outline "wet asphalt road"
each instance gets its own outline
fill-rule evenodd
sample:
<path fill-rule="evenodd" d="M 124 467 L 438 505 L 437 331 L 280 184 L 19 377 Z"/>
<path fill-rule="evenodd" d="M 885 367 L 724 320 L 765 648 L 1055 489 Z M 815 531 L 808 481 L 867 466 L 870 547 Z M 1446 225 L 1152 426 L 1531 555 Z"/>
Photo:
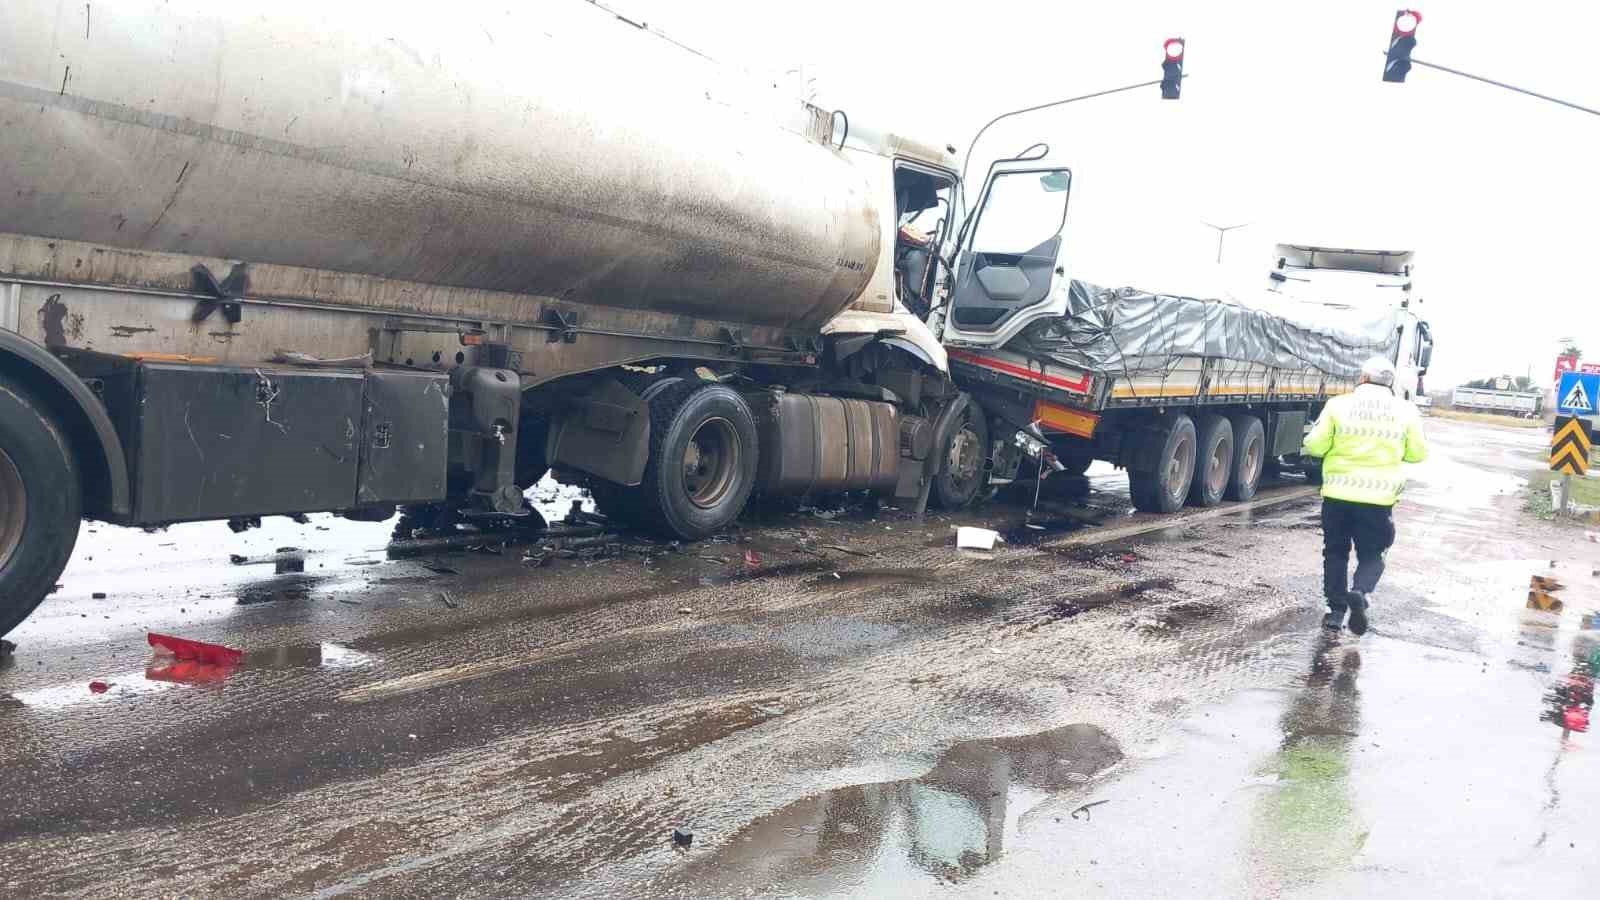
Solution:
<path fill-rule="evenodd" d="M 20 648 L 0 677 L 0 893 L 9 896 L 1065 896 L 1594 896 L 1600 881 L 1600 768 L 1594 734 L 1560 728 L 1575 657 L 1600 645 L 1600 546 L 1520 512 L 1522 476 L 1538 465 L 1546 433 L 1428 420 L 1434 458 L 1418 470 L 1398 516 L 1400 534 L 1366 638 L 1320 634 L 1318 508 L 1305 487 L 1286 479 L 1251 504 L 1161 520 L 1127 514 L 1124 478 L 1096 468 L 1087 497 L 1048 501 L 1027 528 L 1022 507 L 997 503 L 963 516 L 914 520 L 899 511 L 765 509 L 726 540 L 681 548 L 629 539 L 609 558 L 555 558 L 535 568 L 518 548 L 385 559 L 390 527 L 316 517 L 237 536 L 214 524 L 151 533 L 87 529 L 60 592 L 12 636 Z M 172 663 L 145 644 L 150 630 L 223 643 L 246 651 L 232 670 Z M 992 554 L 954 550 L 954 524 L 991 524 L 1012 539 Z M 307 551 L 304 574 L 228 562 L 289 545 Z M 1525 609 L 1532 574 L 1559 579 L 1564 612 Z M 695 834 L 688 849 L 672 846 L 675 825 Z M 572 498 L 545 492 L 552 510 Z"/>

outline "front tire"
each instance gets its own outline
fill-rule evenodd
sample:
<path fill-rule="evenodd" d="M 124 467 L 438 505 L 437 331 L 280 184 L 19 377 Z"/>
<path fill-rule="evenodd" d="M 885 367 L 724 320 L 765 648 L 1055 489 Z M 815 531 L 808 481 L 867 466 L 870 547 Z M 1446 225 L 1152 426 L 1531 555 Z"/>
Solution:
<path fill-rule="evenodd" d="M 7 633 L 23 621 L 50 592 L 68 562 L 78 535 L 81 513 L 81 487 L 76 461 L 66 439 L 43 405 L 13 380 L 0 377 L 0 636 Z"/>
<path fill-rule="evenodd" d="M 1196 426 L 1188 415 L 1180 414 L 1170 418 L 1162 429 L 1147 433 L 1145 439 L 1158 445 L 1154 468 L 1130 470 L 1130 491 L 1135 508 L 1142 512 L 1171 513 L 1181 508 L 1188 495 L 1194 474 L 1196 454 Z"/>
<path fill-rule="evenodd" d="M 974 502 L 986 485 L 989 432 L 984 411 L 974 402 L 969 402 L 963 414 L 963 420 L 953 431 L 949 444 L 940 451 L 945 454 L 940 473 L 935 477 L 932 489 L 933 500 L 944 510 L 957 510 L 965 508 Z"/>

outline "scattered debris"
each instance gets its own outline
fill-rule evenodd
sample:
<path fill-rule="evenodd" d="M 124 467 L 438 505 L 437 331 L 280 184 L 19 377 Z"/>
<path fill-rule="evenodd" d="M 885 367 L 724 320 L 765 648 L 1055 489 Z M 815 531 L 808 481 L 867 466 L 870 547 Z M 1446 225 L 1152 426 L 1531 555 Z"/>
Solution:
<path fill-rule="evenodd" d="M 146 636 L 150 646 L 159 650 L 166 650 L 179 660 L 190 660 L 220 666 L 231 666 L 237 664 L 243 655 L 242 651 L 217 644 L 197 641 L 151 632 Z"/>
<path fill-rule="evenodd" d="M 16 644 L 8 640 L 0 639 L 0 658 L 5 658 L 14 655 L 16 648 Z"/>
<path fill-rule="evenodd" d="M 303 573 L 305 569 L 305 553 L 298 548 L 292 547 L 278 548 L 277 555 L 274 559 L 275 574 L 284 574 Z"/>
<path fill-rule="evenodd" d="M 102 600 L 107 599 L 107 594 L 104 592 L 93 592 L 91 596 L 93 600 Z"/>
<path fill-rule="evenodd" d="M 759 567 L 762 563 L 762 557 L 754 551 L 750 550 L 746 550 L 743 555 L 743 559 L 746 566 L 753 567 Z"/>
<path fill-rule="evenodd" d="M 679 614 L 687 615 L 692 613 L 692 607 L 681 607 L 678 609 Z"/>
<path fill-rule="evenodd" d="M 433 573 L 443 575 L 460 575 L 460 571 L 447 565 L 436 563 L 427 563 L 422 566 Z"/>
<path fill-rule="evenodd" d="M 684 848 L 690 848 L 694 839 L 694 833 L 681 828 L 674 828 L 672 835 L 672 839 L 674 846 Z"/>
<path fill-rule="evenodd" d="M 1072 819 L 1078 819 L 1081 812 L 1085 821 L 1089 821 L 1091 818 L 1090 810 L 1094 807 L 1111 802 L 1108 800 L 1102 800 L 1083 804 L 1072 811 L 1070 815 Z"/>
<path fill-rule="evenodd" d="M 438 595 L 438 600 L 448 608 L 453 610 L 459 608 L 460 604 L 450 592 L 444 591 Z"/>
<path fill-rule="evenodd" d="M 235 565 L 242 565 L 247 563 L 249 557 L 239 554 L 230 554 L 230 562 Z"/>
<path fill-rule="evenodd" d="M 1125 553 L 1120 556 L 1121 562 L 1130 564 L 1137 561 L 1137 557 L 1131 553 Z"/>
<path fill-rule="evenodd" d="M 958 526 L 957 531 L 957 547 L 961 549 L 992 550 L 997 542 L 1001 540 L 999 533 L 993 530 L 967 526 Z"/>
<path fill-rule="evenodd" d="M 112 685 L 106 682 L 96 680 L 89 682 L 88 687 L 89 691 L 94 694 L 102 694 L 107 692 Z"/>
<path fill-rule="evenodd" d="M 337 598 L 338 602 L 348 605 L 361 605 L 363 602 L 357 599 L 347 598 L 340 597 L 342 598 Z"/>

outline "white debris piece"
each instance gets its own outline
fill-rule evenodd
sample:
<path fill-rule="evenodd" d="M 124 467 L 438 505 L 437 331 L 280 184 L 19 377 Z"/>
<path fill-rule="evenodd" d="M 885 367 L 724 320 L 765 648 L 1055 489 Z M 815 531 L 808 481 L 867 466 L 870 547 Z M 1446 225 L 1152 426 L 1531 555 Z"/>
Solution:
<path fill-rule="evenodd" d="M 957 547 L 963 549 L 992 550 L 997 542 L 1003 542 L 998 532 L 988 529 L 966 526 L 962 526 L 957 528 Z"/>

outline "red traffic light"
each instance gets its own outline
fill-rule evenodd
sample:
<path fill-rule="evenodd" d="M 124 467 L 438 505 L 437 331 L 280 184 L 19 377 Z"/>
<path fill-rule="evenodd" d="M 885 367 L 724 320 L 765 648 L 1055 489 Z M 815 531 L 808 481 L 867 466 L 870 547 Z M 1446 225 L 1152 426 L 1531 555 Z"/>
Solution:
<path fill-rule="evenodd" d="M 1392 36 L 1398 38 L 1413 35 L 1422 19 L 1420 12 L 1407 9 L 1402 9 L 1396 12 Z"/>
<path fill-rule="evenodd" d="M 1184 54 L 1184 40 L 1181 38 L 1170 38 L 1164 42 L 1163 47 L 1166 60 L 1170 62 L 1181 62 Z"/>

